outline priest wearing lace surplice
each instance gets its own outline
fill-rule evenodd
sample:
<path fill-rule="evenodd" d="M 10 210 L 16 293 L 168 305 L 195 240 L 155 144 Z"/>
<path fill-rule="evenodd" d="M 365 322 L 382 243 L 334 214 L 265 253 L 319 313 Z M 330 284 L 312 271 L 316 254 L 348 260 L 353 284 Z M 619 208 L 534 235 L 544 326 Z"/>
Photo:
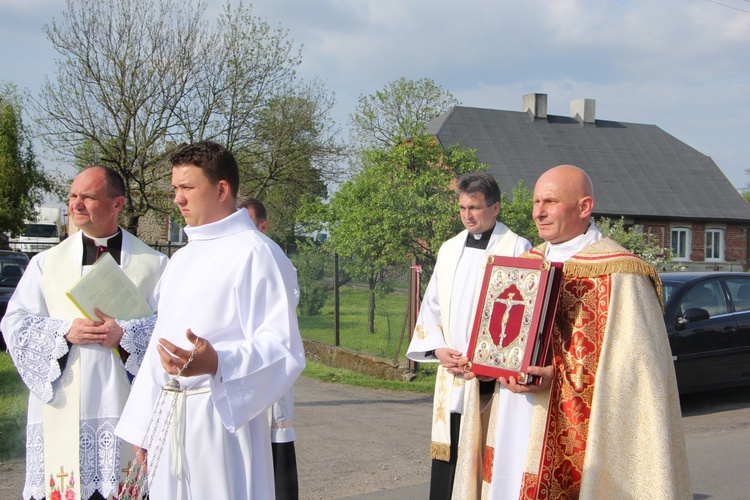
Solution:
<path fill-rule="evenodd" d="M 130 379 L 136 374 L 151 332 L 150 319 L 118 322 L 102 313 L 100 319 L 86 320 L 65 294 L 104 252 L 109 253 L 133 282 L 144 299 L 148 301 L 167 262 L 166 256 L 151 249 L 134 236 L 118 227 L 118 216 L 124 203 L 125 187 L 122 179 L 112 168 L 93 166 L 81 171 L 71 185 L 68 206 L 70 220 L 81 230 L 58 245 L 33 257 L 8 305 L 7 312 L 0 325 L 14 363 L 30 392 L 27 419 L 25 500 L 63 497 L 69 489 L 76 493 L 75 498 L 108 498 L 117 493 L 122 469 L 127 466 L 127 458 L 121 464 L 121 443 L 113 433 L 130 389 Z M 126 444 L 125 451 L 133 451 Z"/>

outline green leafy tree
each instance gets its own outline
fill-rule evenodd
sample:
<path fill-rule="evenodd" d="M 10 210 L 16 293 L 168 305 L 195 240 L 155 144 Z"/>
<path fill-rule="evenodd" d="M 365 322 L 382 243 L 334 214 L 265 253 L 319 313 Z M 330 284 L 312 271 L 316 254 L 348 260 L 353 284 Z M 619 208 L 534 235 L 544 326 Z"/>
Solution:
<path fill-rule="evenodd" d="M 607 217 L 603 217 L 596 221 L 597 227 L 605 237 L 609 237 L 621 245 L 630 252 L 639 256 L 647 262 L 655 267 L 658 271 L 664 270 L 669 259 L 669 249 L 660 247 L 656 242 L 656 236 L 644 233 L 635 227 L 626 227 L 624 223 L 624 218 L 613 220 Z"/>
<path fill-rule="evenodd" d="M 350 131 L 352 142 L 364 149 L 372 147 L 386 149 L 424 133 L 426 123 L 460 103 L 453 95 L 430 79 L 410 80 L 403 77 L 388 84 L 382 89 L 371 95 L 359 97 L 356 109 L 350 116 Z"/>
<path fill-rule="evenodd" d="M 331 198 L 328 208 L 330 238 L 327 245 L 346 259 L 342 265 L 352 277 L 366 280 L 370 292 L 369 331 L 373 331 L 376 293 L 388 285 L 388 269 L 393 266 L 405 266 L 415 257 L 420 259 L 428 272 L 433 268 L 439 247 L 447 238 L 460 230 L 461 224 L 457 209 L 458 196 L 454 188 L 457 177 L 466 172 L 487 169 L 477 161 L 474 151 L 458 147 L 444 149 L 432 136 L 418 135 L 410 142 L 399 144 L 388 150 L 369 150 L 364 156 L 366 162 L 360 173 L 344 184 Z"/>
<path fill-rule="evenodd" d="M 502 193 L 502 198 L 500 220 L 517 234 L 529 240 L 534 246 L 539 244 L 543 241 L 539 236 L 532 216 L 533 206 L 533 192 L 527 188 L 521 179 L 518 184 L 512 191 L 512 201 L 508 201 L 507 193 Z"/>
<path fill-rule="evenodd" d="M 335 136 L 338 131 L 331 120 L 329 113 L 334 103 L 319 82 L 314 82 L 297 91 L 290 90 L 285 95 L 273 100 L 260 113 L 253 140 L 237 152 L 241 173 L 241 190 L 262 200 L 266 206 L 271 220 L 269 235 L 285 247 L 294 242 L 296 214 L 302 205 L 310 200 L 321 200 L 327 197 L 327 182 L 337 181 L 340 172 L 339 161 L 344 152 L 344 147 Z"/>
<path fill-rule="evenodd" d="M 298 282 L 300 289 L 299 309 L 301 314 L 307 316 L 319 315 L 326 301 L 328 293 L 328 288 L 325 283 L 326 268 L 331 259 L 330 255 L 325 255 L 313 242 L 303 242 L 298 245 L 298 253 L 292 258 L 298 273 Z"/>
<path fill-rule="evenodd" d="M 14 85 L 0 82 L 0 233 L 10 233 L 11 237 L 16 237 L 23 229 L 25 220 L 35 217 L 35 206 L 40 204 L 45 193 L 52 190 L 52 181 L 40 167 L 33 152 L 30 135 L 22 120 L 22 103 Z"/>
<path fill-rule="evenodd" d="M 298 156 L 309 152 L 308 159 L 284 164 L 301 168 L 299 178 L 325 174 L 319 160 L 327 154 L 300 147 L 302 134 L 308 145 L 319 141 L 328 149 L 333 135 L 324 127 L 332 101 L 320 86 L 307 86 L 296 79 L 295 68 L 301 61 L 301 53 L 282 29 L 272 29 L 266 22 L 254 17 L 249 6 L 228 4 L 214 22 L 205 20 L 206 4 L 200 1 L 152 0 L 68 0 L 61 17 L 45 27 L 45 33 L 59 55 L 55 77 L 46 80 L 38 100 L 38 113 L 46 144 L 77 167 L 97 162 L 115 168 L 126 180 L 126 201 L 123 211 L 123 223 L 131 232 L 137 232 L 138 219 L 151 210 L 167 212 L 171 198 L 170 170 L 164 159 L 178 143 L 209 139 L 221 143 L 238 156 L 246 173 L 270 172 L 281 155 L 268 159 L 268 144 L 277 144 L 274 134 L 297 133 L 293 128 L 308 111 L 300 126 L 305 131 L 284 143 L 295 145 Z M 282 194 L 295 175 L 267 175 L 262 180 L 263 191 L 274 187 Z M 253 183 L 244 192 L 257 188 Z"/>
<path fill-rule="evenodd" d="M 382 198 L 381 179 L 378 172 L 367 169 L 355 178 L 344 183 L 331 199 L 328 207 L 330 222 L 330 238 L 327 243 L 327 247 L 342 256 L 341 264 L 353 278 L 366 281 L 370 292 L 370 300 L 368 316 L 368 332 L 374 332 L 374 321 L 376 288 L 381 282 L 385 268 L 398 262 L 402 263 L 406 262 L 405 255 L 397 250 L 392 241 L 394 228 L 391 221 L 382 217 L 388 203 Z"/>

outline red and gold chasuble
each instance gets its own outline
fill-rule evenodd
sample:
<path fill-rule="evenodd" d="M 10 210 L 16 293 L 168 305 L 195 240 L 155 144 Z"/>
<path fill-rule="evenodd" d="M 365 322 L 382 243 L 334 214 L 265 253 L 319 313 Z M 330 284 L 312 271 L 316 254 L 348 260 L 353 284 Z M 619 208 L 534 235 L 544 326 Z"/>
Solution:
<path fill-rule="evenodd" d="M 601 346 L 608 315 L 609 296 L 611 291 L 611 274 L 595 278 L 565 278 L 552 342 L 553 354 L 553 365 L 557 373 L 550 394 L 549 412 L 545 432 L 539 475 L 525 474 L 523 485 L 523 498 L 577 498 L 580 488 L 592 401 Z"/>
<path fill-rule="evenodd" d="M 552 338 L 552 362 L 556 375 L 550 389 L 536 394 L 529 413 L 525 408 L 519 415 L 530 419 L 528 447 L 526 453 L 518 499 L 630 498 L 687 499 L 692 497 L 675 377 L 660 305 L 661 283 L 655 269 L 606 237 L 565 262 L 562 291 Z M 506 436 L 514 414 L 505 413 L 503 423 L 497 420 L 500 389 L 496 389 L 490 404 L 480 404 L 477 385 L 467 383 L 467 403 L 462 424 L 454 497 L 464 499 L 509 498 L 510 491 L 492 482 L 501 477 L 508 481 L 512 476 L 492 473 L 504 470 L 506 464 L 524 459 L 509 450 L 495 450 L 497 429 L 501 426 Z M 637 384 L 631 382 L 633 361 L 646 368 Z M 541 245 L 524 255 L 530 258 L 543 258 L 545 246 Z"/>

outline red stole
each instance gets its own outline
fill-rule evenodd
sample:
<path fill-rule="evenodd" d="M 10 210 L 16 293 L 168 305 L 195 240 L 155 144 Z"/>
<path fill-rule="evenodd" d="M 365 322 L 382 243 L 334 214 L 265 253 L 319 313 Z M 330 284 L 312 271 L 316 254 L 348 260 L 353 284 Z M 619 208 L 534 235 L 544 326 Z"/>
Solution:
<path fill-rule="evenodd" d="M 526 499 L 543 498 L 577 498 L 580 490 L 589 421 L 601 347 L 607 322 L 612 275 L 604 275 L 596 278 L 565 277 L 552 343 L 554 368 L 562 376 L 556 376 L 550 391 L 550 400 L 540 467 L 538 475 L 524 474 L 521 497 Z M 568 429 L 564 433 L 558 429 Z"/>

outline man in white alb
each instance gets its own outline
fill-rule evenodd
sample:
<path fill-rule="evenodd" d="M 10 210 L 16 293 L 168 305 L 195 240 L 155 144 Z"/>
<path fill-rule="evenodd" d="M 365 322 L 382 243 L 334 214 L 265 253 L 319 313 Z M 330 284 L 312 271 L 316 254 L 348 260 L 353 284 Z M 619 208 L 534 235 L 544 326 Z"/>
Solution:
<path fill-rule="evenodd" d="M 246 210 L 235 208 L 240 175 L 233 155 L 226 148 L 208 140 L 180 147 L 171 157 L 174 199 L 186 221 L 189 243 L 173 255 L 159 284 L 158 319 L 140 371 L 115 433 L 137 446 L 149 444 L 146 434 L 152 417 L 158 417 L 157 401 L 161 388 L 187 364 L 179 379 L 182 391 L 168 430 L 162 421 L 153 442 L 163 447 L 161 453 L 154 457 L 151 449 L 146 450 L 152 500 L 217 498 L 239 500 L 274 498 L 274 493 L 268 408 L 287 392 L 304 367 L 304 352 L 297 324 L 292 266 L 278 260 L 265 238 L 255 228 Z"/>
<path fill-rule="evenodd" d="M 450 499 L 456 468 L 457 448 L 463 402 L 463 368 L 458 366 L 458 362 L 466 353 L 468 347 L 471 321 L 475 310 L 475 297 L 482 275 L 487 256 L 492 255 L 517 256 L 532 248 L 530 243 L 496 220 L 500 212 L 500 188 L 489 173 L 470 173 L 462 176 L 458 182 L 460 216 L 465 230 L 441 245 L 434 272 L 427 287 L 407 355 L 410 359 L 421 362 L 439 362 L 433 406 L 431 454 L 432 462 L 430 499 Z"/>
<path fill-rule="evenodd" d="M 294 393 L 292 387 L 283 397 L 273 404 L 270 410 L 271 426 L 271 438 L 276 500 L 296 500 L 299 496 L 295 446 L 296 434 L 293 426 L 294 422 Z M 264 204 L 256 198 L 244 197 L 239 200 L 238 207 L 246 209 L 251 219 L 261 233 L 265 234 L 268 228 L 267 211 Z M 273 241 L 269 239 L 268 243 L 280 260 L 290 261 L 281 248 Z M 296 279 L 296 268 L 294 285 L 296 298 L 299 298 L 299 289 Z"/>
<path fill-rule="evenodd" d="M 47 498 L 70 489 L 81 494 L 75 498 L 108 498 L 117 492 L 122 470 L 128 462 L 121 464 L 121 442 L 112 435 L 130 390 L 130 378 L 137 373 L 153 326 L 150 318 L 121 323 L 124 329 L 106 315 L 86 320 L 66 294 L 103 252 L 109 253 L 137 287 L 142 297 L 148 301 L 167 262 L 166 256 L 151 249 L 134 236 L 118 227 L 118 216 L 124 202 L 125 186 L 120 175 L 109 167 L 91 166 L 81 171 L 71 185 L 68 206 L 70 220 L 81 230 L 54 247 L 33 257 L 10 302 L 1 327 L 14 363 L 30 392 L 27 421 L 26 480 L 22 497 L 26 500 Z"/>

